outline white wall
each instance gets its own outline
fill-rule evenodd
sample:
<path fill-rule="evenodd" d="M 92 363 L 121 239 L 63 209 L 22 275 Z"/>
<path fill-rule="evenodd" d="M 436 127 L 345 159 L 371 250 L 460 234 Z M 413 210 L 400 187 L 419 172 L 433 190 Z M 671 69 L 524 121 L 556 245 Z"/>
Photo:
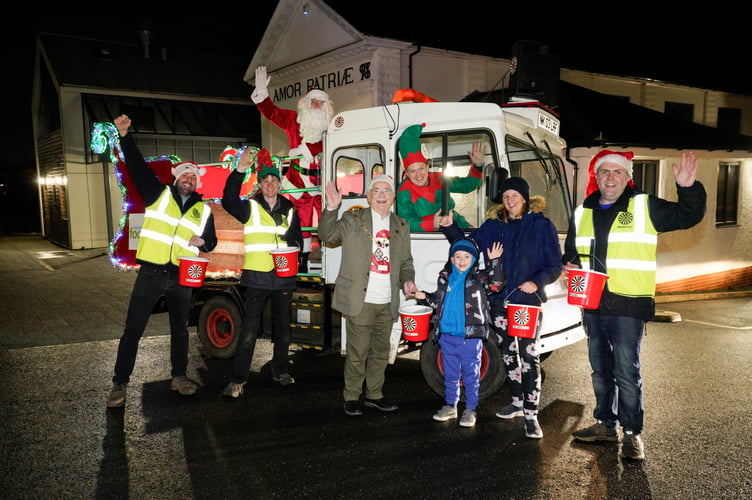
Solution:
<path fill-rule="evenodd" d="M 61 114 L 63 121 L 63 140 L 67 178 L 67 194 L 71 249 L 108 247 L 108 236 L 104 189 L 104 174 L 101 164 L 86 165 L 84 147 L 88 147 L 84 134 L 81 108 L 81 98 L 79 93 L 62 89 L 61 94 Z"/>

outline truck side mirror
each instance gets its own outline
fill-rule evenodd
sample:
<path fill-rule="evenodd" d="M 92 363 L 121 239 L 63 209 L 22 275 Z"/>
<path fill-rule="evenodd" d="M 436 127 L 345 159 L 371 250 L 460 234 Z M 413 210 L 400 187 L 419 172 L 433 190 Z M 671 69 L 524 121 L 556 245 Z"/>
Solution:
<path fill-rule="evenodd" d="M 508 176 L 507 170 L 500 168 L 494 168 L 492 171 L 486 186 L 487 191 L 485 195 L 495 203 L 500 203 L 502 200 L 502 193 L 499 192 L 501 184 Z"/>

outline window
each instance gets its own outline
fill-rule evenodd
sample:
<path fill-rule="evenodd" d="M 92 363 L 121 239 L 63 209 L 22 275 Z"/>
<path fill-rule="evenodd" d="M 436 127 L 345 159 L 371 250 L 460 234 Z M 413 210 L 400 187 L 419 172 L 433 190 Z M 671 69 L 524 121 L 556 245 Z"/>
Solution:
<path fill-rule="evenodd" d="M 739 183 L 740 163 L 733 163 L 721 162 L 719 165 L 717 185 L 716 220 L 716 226 L 725 226 L 737 224 L 738 208 L 738 197 Z"/>
<path fill-rule="evenodd" d="M 444 193 L 446 200 L 442 200 L 442 206 L 450 206 L 454 204 L 455 221 L 459 223 L 458 214 L 466 221 L 466 226 L 460 223 L 460 227 L 476 227 L 485 220 L 484 201 L 483 177 L 479 178 L 469 169 L 473 168 L 468 154 L 472 149 L 473 143 L 480 142 L 485 149 L 486 157 L 484 162 L 483 173 L 492 170 L 494 163 L 493 140 L 487 132 L 468 132 L 420 135 L 422 153 L 427 158 L 429 174 L 437 177 L 450 186 Z"/>
<path fill-rule="evenodd" d="M 664 112 L 666 115 L 676 119 L 688 122 L 693 122 L 694 105 L 685 103 L 666 101 L 664 105 Z"/>
<path fill-rule="evenodd" d="M 94 123 L 110 122 L 117 116 L 124 113 L 132 118 L 132 131 L 141 138 L 147 137 L 155 138 L 153 149 L 141 152 L 146 156 L 174 155 L 185 161 L 194 161 L 201 164 L 217 162 L 224 149 L 229 145 L 235 147 L 258 134 L 260 124 L 253 106 L 215 103 L 150 99 L 131 97 L 82 94 L 84 117 L 85 136 L 89 142 Z M 100 158 L 87 147 L 86 154 L 88 163 L 99 162 Z"/>
<path fill-rule="evenodd" d="M 528 183 L 530 187 L 530 196 L 540 196 L 544 198 L 546 207 L 543 213 L 550 219 L 560 233 L 567 233 L 570 212 L 568 208 L 568 200 L 565 194 L 566 188 L 563 177 L 564 168 L 561 159 L 547 151 L 508 135 L 506 145 L 510 166 L 510 176 L 516 176 L 523 177 Z"/>
<path fill-rule="evenodd" d="M 718 108 L 717 129 L 734 134 L 739 134 L 741 131 L 741 109 L 720 107 Z"/>
<path fill-rule="evenodd" d="M 221 155 L 227 147 L 229 141 L 220 139 L 216 140 L 181 138 L 177 139 L 173 137 L 139 136 L 135 137 L 138 148 L 145 157 L 175 156 L 182 161 L 193 161 L 200 164 L 210 164 L 219 162 Z M 231 146 L 239 147 L 241 145 L 235 144 Z"/>
<path fill-rule="evenodd" d="M 644 192 L 652 195 L 656 195 L 656 188 L 658 181 L 658 162 L 653 160 L 640 160 L 633 162 L 633 175 L 632 177 L 636 188 Z"/>
<path fill-rule="evenodd" d="M 345 148 L 336 151 L 334 157 L 336 185 L 343 197 L 364 196 L 367 187 L 365 171 L 370 172 L 369 179 L 384 172 L 384 153 L 382 148 L 376 145 L 364 145 Z"/>

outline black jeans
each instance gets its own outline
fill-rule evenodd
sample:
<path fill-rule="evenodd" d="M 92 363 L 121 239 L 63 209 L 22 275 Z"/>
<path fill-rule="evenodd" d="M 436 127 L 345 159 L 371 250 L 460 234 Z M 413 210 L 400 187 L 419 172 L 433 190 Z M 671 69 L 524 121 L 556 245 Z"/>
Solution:
<path fill-rule="evenodd" d="M 292 310 L 292 289 L 274 290 L 247 288 L 244 303 L 244 314 L 232 369 L 232 382 L 243 383 L 247 381 L 258 335 L 267 301 L 271 298 L 271 315 L 273 326 L 273 343 L 272 376 L 277 377 L 288 372 L 288 354 L 291 335 L 290 325 Z"/>
<path fill-rule="evenodd" d="M 131 294 L 124 331 L 119 343 L 113 383 L 128 383 L 134 367 L 139 343 L 155 305 L 162 295 L 166 297 L 168 310 L 171 337 L 170 352 L 172 377 L 185 376 L 187 371 L 189 341 L 187 324 L 193 288 L 178 284 L 178 267 L 167 268 L 144 266 L 140 268 Z"/>

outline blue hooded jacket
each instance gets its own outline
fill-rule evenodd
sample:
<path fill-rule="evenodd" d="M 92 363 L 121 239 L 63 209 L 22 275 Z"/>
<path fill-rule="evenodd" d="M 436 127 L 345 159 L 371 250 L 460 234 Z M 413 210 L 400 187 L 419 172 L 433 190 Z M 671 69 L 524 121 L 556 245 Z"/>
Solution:
<path fill-rule="evenodd" d="M 450 260 L 439 273 L 436 292 L 427 292 L 424 300 L 418 301 L 433 308 L 434 312 L 431 319 L 433 340 L 437 342 L 441 333 L 463 336 L 467 338 L 488 338 L 490 318 L 488 295 L 497 293 L 504 287 L 504 278 L 499 259 L 495 259 L 483 270 L 479 269 L 477 256 L 471 267 L 464 273 L 459 273 Z M 457 250 L 465 250 L 476 256 L 480 254 L 476 244 L 472 240 L 465 238 L 453 245 L 450 254 Z"/>

